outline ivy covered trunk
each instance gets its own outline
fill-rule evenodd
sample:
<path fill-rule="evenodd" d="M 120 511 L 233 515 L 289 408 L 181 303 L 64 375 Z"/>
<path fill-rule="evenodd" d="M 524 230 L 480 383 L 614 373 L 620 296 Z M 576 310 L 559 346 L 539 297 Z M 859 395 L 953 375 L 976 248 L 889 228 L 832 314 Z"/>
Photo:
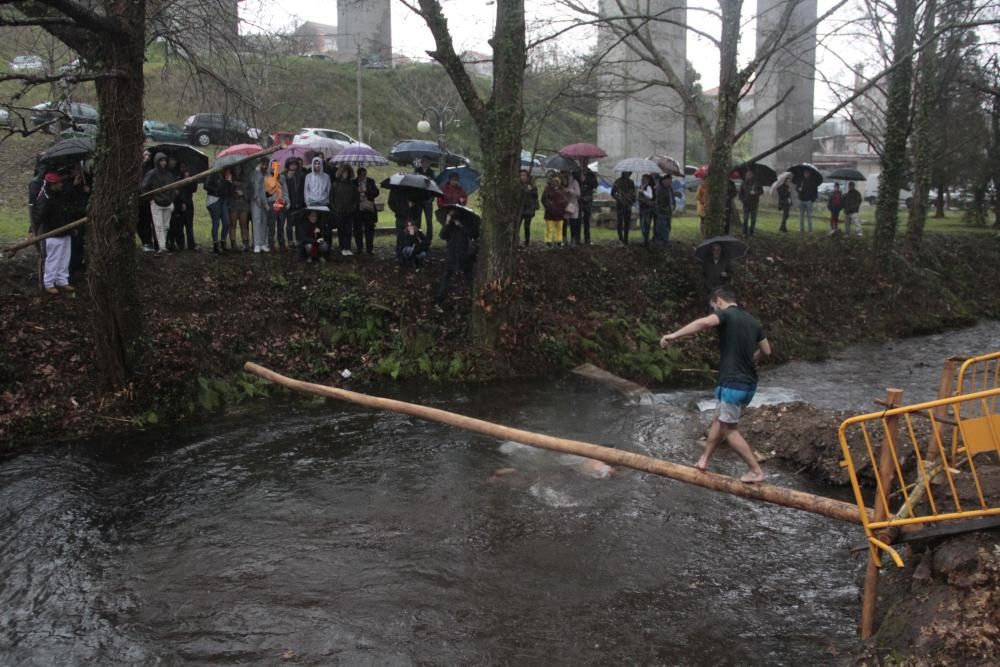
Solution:
<path fill-rule="evenodd" d="M 877 265 L 885 267 L 895 237 L 898 224 L 899 193 L 907 181 L 907 145 L 913 72 L 912 51 L 914 40 L 916 8 L 916 0 L 899 0 L 896 7 L 896 24 L 893 42 L 893 61 L 900 64 L 890 75 L 886 113 L 884 149 L 881 161 L 881 172 L 878 196 L 876 204 L 874 254 Z"/>
<path fill-rule="evenodd" d="M 706 214 L 706 233 L 709 237 L 724 233 L 726 223 L 728 191 L 728 175 L 731 167 L 733 143 L 738 113 L 738 106 L 742 85 L 737 66 L 742 0 L 721 0 L 720 5 L 722 12 L 722 27 L 720 57 L 720 79 L 714 137 L 710 158 L 710 169 L 707 177 L 708 199 Z"/>
<path fill-rule="evenodd" d="M 142 129 L 144 80 L 143 63 L 145 4 L 144 0 L 131 0 L 116 3 L 110 12 L 130 39 L 99 41 L 84 53 L 87 60 L 120 75 L 98 80 L 96 86 L 100 114 L 93 190 L 89 203 L 86 235 L 88 262 L 87 279 L 93 305 L 92 319 L 99 358 L 107 383 L 114 388 L 126 387 L 135 368 L 142 328 L 142 317 L 136 286 L 135 232 L 138 202 L 137 198 L 144 138 Z"/>
<path fill-rule="evenodd" d="M 916 249 L 921 244 L 930 206 L 929 202 L 931 186 L 932 162 L 937 152 L 936 147 L 938 134 L 932 124 L 931 116 L 935 107 L 937 75 L 936 70 L 936 45 L 921 50 L 917 63 L 918 80 L 914 106 L 913 153 L 913 200 L 909 215 L 907 227 L 907 236 L 909 244 Z M 923 36 L 929 36 L 935 31 L 936 0 L 926 0 L 924 11 Z"/>
<path fill-rule="evenodd" d="M 514 254 L 521 208 L 518 181 L 522 133 L 524 122 L 523 87 L 526 58 L 524 0 L 498 0 L 496 29 L 491 42 L 493 49 L 493 90 L 478 126 L 483 159 L 481 197 L 481 249 L 475 278 L 473 311 L 470 324 L 472 341 L 482 345 L 493 346 L 508 315 L 510 304 L 510 290 L 515 264 Z"/>

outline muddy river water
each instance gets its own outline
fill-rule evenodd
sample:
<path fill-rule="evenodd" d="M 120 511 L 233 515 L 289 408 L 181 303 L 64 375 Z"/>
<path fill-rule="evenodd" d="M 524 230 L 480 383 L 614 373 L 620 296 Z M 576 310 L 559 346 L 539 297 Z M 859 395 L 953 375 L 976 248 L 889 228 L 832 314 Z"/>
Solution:
<path fill-rule="evenodd" d="M 109 441 L 35 448 L 0 462 L 0 663 L 33 665 L 200 664 L 545 664 L 792 665 L 833 663 L 855 643 L 861 561 L 847 550 L 862 539 L 860 529 L 812 515 L 718 494 L 634 471 L 598 481 L 578 474 L 575 460 L 402 417 L 302 399 L 253 403 L 248 412 L 189 428 Z M 707 423 L 706 390 L 657 394 L 637 403 L 583 380 L 570 377 L 550 383 L 384 388 L 386 394 L 524 428 L 688 462 L 698 457 L 697 439 Z M 765 372 L 760 393 L 764 401 L 803 399 L 821 406 L 867 411 L 888 385 L 903 387 L 909 400 L 932 398 L 944 356 L 1000 350 L 1000 323 L 985 323 L 964 331 L 845 351 L 820 364 L 790 364 Z M 774 461 L 767 463 L 771 482 L 844 498 L 844 490 L 825 488 Z M 723 451 L 716 469 L 737 474 L 742 464 Z M 514 468 L 517 472 L 495 479 L 498 468 Z"/>

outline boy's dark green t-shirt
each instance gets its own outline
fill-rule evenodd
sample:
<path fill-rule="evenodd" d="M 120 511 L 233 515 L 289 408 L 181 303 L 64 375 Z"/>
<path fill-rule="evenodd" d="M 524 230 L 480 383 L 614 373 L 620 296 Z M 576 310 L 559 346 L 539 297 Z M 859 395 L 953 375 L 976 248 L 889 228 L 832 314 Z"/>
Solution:
<path fill-rule="evenodd" d="M 761 325 L 756 319 L 737 306 L 731 306 L 716 313 L 721 323 L 718 328 L 720 343 L 719 384 L 733 383 L 755 385 L 758 378 L 754 362 L 754 355 L 758 348 L 759 342 L 765 338 Z"/>

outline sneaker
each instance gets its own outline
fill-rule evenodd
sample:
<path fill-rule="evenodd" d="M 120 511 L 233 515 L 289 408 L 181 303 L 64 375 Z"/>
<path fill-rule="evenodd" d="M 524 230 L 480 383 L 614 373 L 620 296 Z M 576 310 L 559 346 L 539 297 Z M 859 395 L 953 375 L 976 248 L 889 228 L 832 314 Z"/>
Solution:
<path fill-rule="evenodd" d="M 268 245 L 263 245 L 262 247 L 261 245 L 260 251 L 264 253 L 269 253 L 270 251 L 270 249 Z"/>
<path fill-rule="evenodd" d="M 345 249 L 341 251 L 341 255 L 344 256 L 353 256 L 353 252 L 349 249 Z"/>
<path fill-rule="evenodd" d="M 261 246 L 257 246 L 255 245 L 253 249 L 253 253 L 256 254 L 258 254 L 262 252 Z"/>
<path fill-rule="evenodd" d="M 327 258 L 325 256 L 322 256 L 318 258 L 321 263 L 325 263 L 327 262 Z"/>
<path fill-rule="evenodd" d="M 166 251 L 162 249 L 158 250 L 154 255 L 154 259 L 155 258 L 159 259 L 162 258 L 166 255 Z"/>
<path fill-rule="evenodd" d="M 46 287 L 44 291 L 49 294 L 53 295 L 57 295 L 59 294 L 59 290 L 54 287 Z"/>
<path fill-rule="evenodd" d="M 76 291 L 74 287 L 72 285 L 66 284 L 64 285 L 57 285 L 58 289 L 69 293 L 74 292 Z"/>
<path fill-rule="evenodd" d="M 140 247 L 141 248 L 143 252 L 154 252 L 155 250 L 152 244 L 145 244 Z"/>

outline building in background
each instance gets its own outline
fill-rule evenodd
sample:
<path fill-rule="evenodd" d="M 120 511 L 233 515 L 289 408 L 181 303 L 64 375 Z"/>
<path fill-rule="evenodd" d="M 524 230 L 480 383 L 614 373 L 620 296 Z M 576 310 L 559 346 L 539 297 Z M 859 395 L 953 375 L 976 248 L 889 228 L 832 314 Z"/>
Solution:
<path fill-rule="evenodd" d="M 322 55 L 336 58 L 338 51 L 338 26 L 308 21 L 299 25 L 289 36 L 290 50 L 297 55 Z"/>

